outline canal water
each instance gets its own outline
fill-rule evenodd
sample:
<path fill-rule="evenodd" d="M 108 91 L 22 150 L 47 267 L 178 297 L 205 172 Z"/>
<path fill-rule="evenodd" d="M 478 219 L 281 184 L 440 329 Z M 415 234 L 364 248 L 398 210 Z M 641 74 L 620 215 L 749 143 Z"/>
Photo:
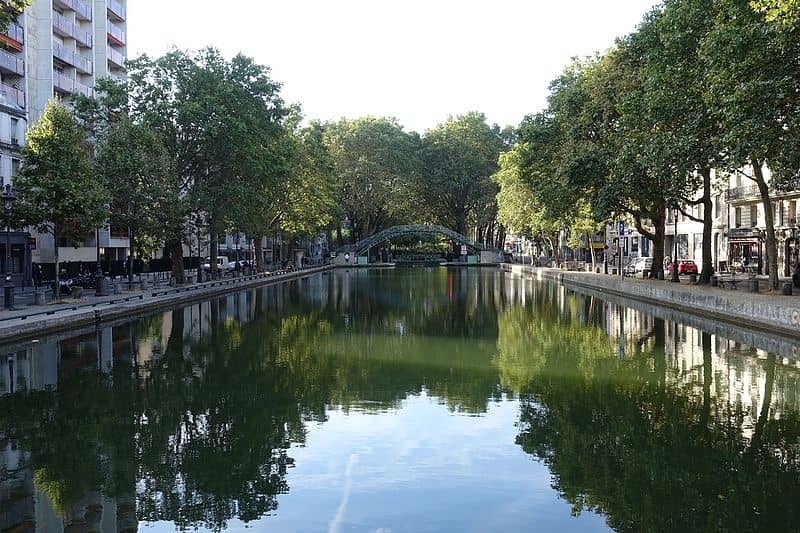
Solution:
<path fill-rule="evenodd" d="M 140 318 L 0 348 L 0 531 L 147 531 L 202 530 L 295 532 L 584 531 L 797 531 L 800 526 L 800 387 L 799 342 L 672 314 L 662 309 L 574 293 L 549 283 L 491 269 L 342 269 Z"/>

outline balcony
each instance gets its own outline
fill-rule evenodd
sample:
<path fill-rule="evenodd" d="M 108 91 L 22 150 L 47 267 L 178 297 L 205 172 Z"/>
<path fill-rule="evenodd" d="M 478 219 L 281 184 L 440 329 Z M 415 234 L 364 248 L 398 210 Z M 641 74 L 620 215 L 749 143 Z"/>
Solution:
<path fill-rule="evenodd" d="M 108 48 L 108 60 L 111 64 L 116 66 L 120 68 L 124 68 L 125 56 L 121 53 L 117 51 L 112 48 Z"/>
<path fill-rule="evenodd" d="M 757 199 L 761 196 L 758 187 L 754 185 L 755 186 L 737 187 L 728 189 L 725 194 L 726 201 L 731 201 L 753 199 Z"/>
<path fill-rule="evenodd" d="M 53 14 L 53 28 L 55 33 L 62 36 L 72 38 L 76 40 L 81 45 L 88 48 L 92 48 L 92 36 L 90 32 L 86 32 L 62 15 L 54 11 Z"/>
<path fill-rule="evenodd" d="M 14 50 L 20 52 L 24 50 L 24 30 L 19 26 L 13 23 L 8 26 L 6 31 L 0 35 L 0 39 L 5 45 Z"/>
<path fill-rule="evenodd" d="M 53 5 L 62 9 L 66 9 L 74 11 L 79 19 L 85 21 L 92 21 L 92 10 L 91 5 L 88 5 L 79 0 L 53 0 Z"/>
<path fill-rule="evenodd" d="M 55 70 L 53 74 L 54 76 L 53 81 L 55 89 L 62 92 L 69 93 L 75 92 L 75 81 L 62 73 Z"/>
<path fill-rule="evenodd" d="M 0 90 L 5 96 L 8 102 L 14 103 L 21 108 L 25 109 L 25 93 L 22 91 L 16 88 L 6 84 L 0 84 Z"/>
<path fill-rule="evenodd" d="M 0 72 L 8 73 L 20 76 L 23 76 L 25 72 L 23 59 L 0 49 Z"/>
<path fill-rule="evenodd" d="M 126 8 L 119 2 L 115 0 L 107 0 L 107 10 L 112 19 L 118 21 L 122 21 L 126 20 Z"/>
<path fill-rule="evenodd" d="M 91 97 L 93 96 L 93 90 L 92 88 L 77 81 L 75 81 L 74 85 L 76 93 L 80 93 L 86 96 Z"/>
<path fill-rule="evenodd" d="M 92 61 L 85 58 L 73 51 L 66 50 L 61 44 L 54 41 L 53 44 L 53 53 L 54 57 L 65 63 L 74 67 L 81 73 L 92 74 L 93 70 L 93 66 Z"/>
<path fill-rule="evenodd" d="M 125 31 L 109 22 L 107 35 L 110 42 L 119 46 L 124 46 L 126 41 Z"/>

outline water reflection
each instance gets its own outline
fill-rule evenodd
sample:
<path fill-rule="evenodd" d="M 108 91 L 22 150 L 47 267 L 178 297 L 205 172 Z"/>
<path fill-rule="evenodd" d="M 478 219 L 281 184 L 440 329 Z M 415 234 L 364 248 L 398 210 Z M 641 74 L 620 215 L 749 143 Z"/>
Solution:
<path fill-rule="evenodd" d="M 774 353 L 611 301 L 488 270 L 356 270 L 316 276 L 282 286 L 250 291 L 61 339 L 46 339 L 1 349 L 0 388 L 0 529 L 55 530 L 66 528 L 135 531 L 141 522 L 167 521 L 177 528 L 224 529 L 231 520 L 252 521 L 277 512 L 280 496 L 290 490 L 291 448 L 306 441 L 310 422 L 324 424 L 330 413 L 384 413 L 401 408 L 408 396 L 431 397 L 454 413 L 484 416 L 491 402 L 519 401 L 519 449 L 548 464 L 555 489 L 578 513 L 589 510 L 605 515 L 609 525 L 618 531 L 789 530 L 798 522 L 791 501 L 798 496 L 798 364 L 791 356 L 792 342 L 782 341 L 787 353 Z M 775 347 L 774 339 L 764 337 L 764 346 Z"/>

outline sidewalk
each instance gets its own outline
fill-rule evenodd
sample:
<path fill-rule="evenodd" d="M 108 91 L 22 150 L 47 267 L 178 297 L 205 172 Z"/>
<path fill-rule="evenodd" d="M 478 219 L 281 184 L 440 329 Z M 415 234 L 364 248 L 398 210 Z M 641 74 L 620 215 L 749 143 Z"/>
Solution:
<path fill-rule="evenodd" d="M 564 285 L 613 294 L 621 297 L 634 298 L 655 305 L 662 306 L 703 317 L 790 336 L 797 338 L 800 334 L 800 289 L 793 289 L 793 296 L 785 296 L 779 291 L 766 292 L 767 280 L 766 276 L 758 276 L 760 293 L 749 292 L 746 276 L 737 283 L 737 289 L 691 284 L 685 275 L 678 283 L 666 281 L 614 276 L 589 272 L 580 272 L 513 264 L 503 267 L 513 272 L 529 274 L 538 279 L 553 280 Z"/>
<path fill-rule="evenodd" d="M 162 283 L 144 290 L 138 289 L 128 291 L 126 282 L 120 293 L 97 297 L 94 289 L 86 289 L 82 298 L 78 299 L 67 298 L 42 305 L 33 305 L 33 290 L 15 293 L 15 308 L 11 310 L 0 309 L 0 342 L 39 335 L 106 320 L 135 315 L 241 290 L 276 283 L 295 278 L 304 277 L 333 267 L 321 266 L 286 272 L 282 271 L 241 276 L 233 276 L 205 282 L 172 286 Z"/>

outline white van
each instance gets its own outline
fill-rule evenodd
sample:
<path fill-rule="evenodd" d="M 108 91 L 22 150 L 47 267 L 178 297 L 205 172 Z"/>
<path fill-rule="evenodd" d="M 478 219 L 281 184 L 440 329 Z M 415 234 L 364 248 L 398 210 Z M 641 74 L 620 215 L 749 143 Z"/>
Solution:
<path fill-rule="evenodd" d="M 230 262 L 227 257 L 223 256 L 217 256 L 216 260 L 217 266 L 218 271 L 225 273 L 233 269 L 233 263 Z M 209 272 L 211 271 L 210 257 L 206 257 L 204 261 L 203 267 L 204 271 Z"/>

